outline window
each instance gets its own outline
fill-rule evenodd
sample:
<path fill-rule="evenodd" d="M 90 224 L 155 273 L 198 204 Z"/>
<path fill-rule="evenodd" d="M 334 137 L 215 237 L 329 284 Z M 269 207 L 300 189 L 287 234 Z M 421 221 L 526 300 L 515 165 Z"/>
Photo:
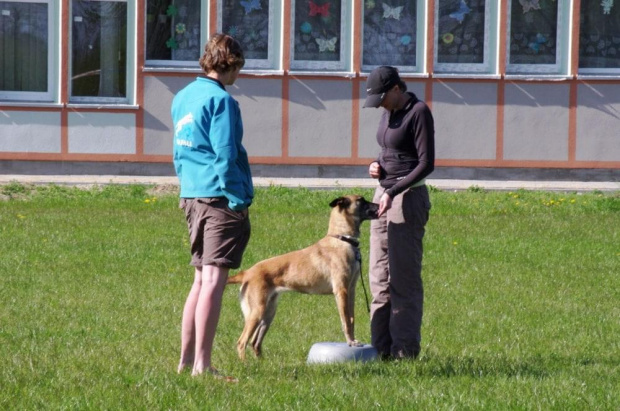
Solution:
<path fill-rule="evenodd" d="M 437 0 L 435 12 L 435 46 L 434 67 L 436 72 L 462 73 L 467 72 L 491 72 L 490 45 L 491 10 L 496 11 L 489 0 Z"/>
<path fill-rule="evenodd" d="M 581 0 L 579 52 L 579 73 L 601 73 L 610 72 L 617 73 L 620 68 L 620 4 L 614 5 L 614 0 Z"/>
<path fill-rule="evenodd" d="M 241 43 L 246 61 L 244 69 L 276 68 L 278 64 L 274 60 L 276 45 L 274 37 L 274 16 L 276 12 L 273 0 L 219 0 L 218 15 L 218 31 L 228 34 L 234 37 Z"/>
<path fill-rule="evenodd" d="M 6 0 L 0 2 L 0 99 L 8 100 L 52 101 L 54 97 L 52 92 L 55 74 L 52 52 L 53 48 L 52 13 L 51 4 L 47 1 L 34 1 L 24 0 L 18 1 Z"/>
<path fill-rule="evenodd" d="M 507 72 L 514 73 L 559 73 L 562 65 L 566 65 L 565 59 L 568 53 L 564 50 L 568 43 L 567 27 L 563 27 L 563 1 L 551 0 L 511 0 L 509 8 L 509 30 L 507 42 Z"/>
<path fill-rule="evenodd" d="M 347 31 L 348 12 L 347 7 L 349 2 L 345 0 L 292 0 L 291 36 L 291 69 L 297 69 L 346 70 L 350 59 L 347 57 L 349 35 Z"/>
<path fill-rule="evenodd" d="M 122 102 L 127 100 L 128 67 L 127 56 L 128 10 L 126 1 L 120 0 L 72 0 L 71 71 L 71 101 L 77 101 L 86 102 L 95 100 L 99 102 Z"/>
<path fill-rule="evenodd" d="M 363 6 L 362 70 L 369 71 L 378 66 L 385 65 L 397 66 L 401 71 L 418 71 L 422 59 L 418 56 L 418 52 L 424 49 L 423 44 L 417 39 L 424 39 L 417 27 L 423 28 L 423 24 L 419 24 L 418 17 L 424 15 L 423 8 L 418 9 L 418 0 L 388 0 L 382 1 L 366 0 L 362 2 Z"/>
<path fill-rule="evenodd" d="M 147 0 L 146 9 L 146 59 L 149 65 L 182 66 L 193 66 L 198 67 L 198 61 L 202 53 L 204 43 L 202 39 L 201 18 L 204 14 L 201 9 L 201 0 Z"/>

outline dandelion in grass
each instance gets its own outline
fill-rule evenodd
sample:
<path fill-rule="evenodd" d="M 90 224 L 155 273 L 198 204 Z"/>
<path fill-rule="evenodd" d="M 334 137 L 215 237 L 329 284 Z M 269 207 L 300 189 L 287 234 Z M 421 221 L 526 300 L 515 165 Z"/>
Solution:
<path fill-rule="evenodd" d="M 25 219 L 27 217 L 21 214 L 17 214 L 17 218 L 21 219 Z"/>

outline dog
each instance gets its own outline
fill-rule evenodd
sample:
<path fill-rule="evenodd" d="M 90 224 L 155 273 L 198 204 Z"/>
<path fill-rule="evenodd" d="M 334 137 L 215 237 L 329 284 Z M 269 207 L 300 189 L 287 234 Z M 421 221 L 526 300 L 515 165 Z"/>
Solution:
<path fill-rule="evenodd" d="M 228 278 L 227 284 L 240 284 L 240 300 L 245 322 L 243 331 L 237 342 L 238 357 L 245 361 L 246 346 L 250 343 L 256 357 L 260 357 L 263 340 L 274 318 L 279 294 L 284 291 L 294 291 L 310 294 L 334 294 L 345 338 L 349 346 L 362 346 L 354 337 L 354 310 L 355 288 L 361 269 L 361 255 L 359 249 L 360 224 L 364 221 L 378 218 L 378 204 L 369 202 L 359 195 L 348 195 L 337 198 L 330 202 L 331 211 L 327 235 L 311 246 L 261 261 L 250 268 Z"/>

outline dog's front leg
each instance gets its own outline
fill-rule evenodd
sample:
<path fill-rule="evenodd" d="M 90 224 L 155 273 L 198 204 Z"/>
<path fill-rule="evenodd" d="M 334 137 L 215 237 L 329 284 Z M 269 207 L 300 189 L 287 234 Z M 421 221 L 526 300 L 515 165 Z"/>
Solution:
<path fill-rule="evenodd" d="M 355 339 L 354 334 L 354 330 L 352 313 L 350 312 L 349 301 L 349 293 L 346 288 L 342 288 L 335 293 L 336 300 L 343 330 L 348 346 L 361 346 L 361 344 Z"/>

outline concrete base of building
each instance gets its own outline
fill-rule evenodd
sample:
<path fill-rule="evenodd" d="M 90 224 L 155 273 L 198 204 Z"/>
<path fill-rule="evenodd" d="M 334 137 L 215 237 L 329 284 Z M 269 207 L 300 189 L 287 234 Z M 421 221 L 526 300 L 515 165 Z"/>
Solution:
<path fill-rule="evenodd" d="M 583 169 L 539 168 L 495 168 L 465 167 L 437 167 L 429 178 L 436 179 L 522 181 L 573 181 L 596 182 L 620 182 L 620 169 Z M 100 162 L 38 161 L 23 161 L 5 160 L 0 162 L 0 174 L 21 175 L 106 175 L 129 176 L 175 176 L 172 163 Z M 368 178 L 367 166 L 315 165 L 269 165 L 255 164 L 251 166 L 253 177 L 276 178 L 308 178 L 349 179 Z"/>

